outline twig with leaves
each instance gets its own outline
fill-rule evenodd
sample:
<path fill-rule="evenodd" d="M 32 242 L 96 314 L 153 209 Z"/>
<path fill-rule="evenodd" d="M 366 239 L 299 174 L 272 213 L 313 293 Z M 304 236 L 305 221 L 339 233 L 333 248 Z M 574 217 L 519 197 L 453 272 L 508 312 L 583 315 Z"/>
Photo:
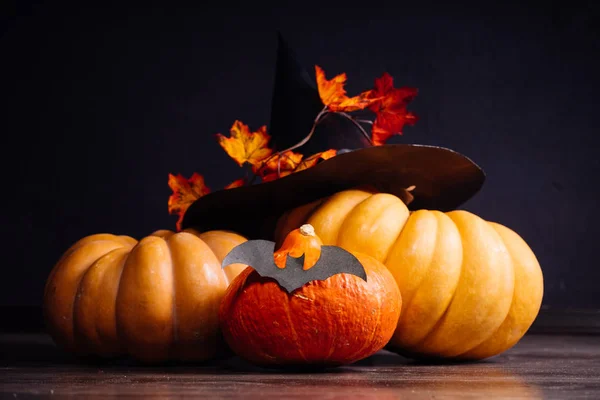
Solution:
<path fill-rule="evenodd" d="M 260 127 L 257 131 L 251 132 L 248 126 L 237 120 L 232 125 L 229 138 L 221 134 L 216 135 L 219 144 L 238 165 L 253 173 L 252 177 L 248 180 L 248 171 L 245 176 L 230 183 L 224 189 L 229 189 L 254 184 L 259 177 L 262 182 L 271 181 L 308 168 L 337 155 L 337 149 L 332 149 L 314 154 L 304 159 L 304 154 L 295 152 L 311 140 L 319 124 L 329 115 L 333 113 L 343 116 L 355 125 L 372 146 L 381 146 L 394 135 L 401 135 L 405 124 L 414 125 L 418 119 L 414 113 L 407 111 L 407 106 L 417 94 L 417 89 L 408 87 L 394 88 L 392 77 L 387 73 L 376 79 L 374 87 L 353 97 L 348 97 L 344 87 L 347 79 L 345 72 L 328 80 L 322 68 L 315 66 L 316 81 L 319 95 L 324 107 L 316 116 L 310 131 L 301 141 L 282 151 L 274 152 L 269 146 L 270 137 L 265 126 Z M 183 216 L 188 207 L 198 198 L 209 193 L 210 189 L 206 185 L 202 175 L 194 173 L 190 179 L 177 175 L 169 174 L 169 185 L 173 193 L 169 198 L 168 207 L 169 213 L 179 215 L 176 228 L 180 230 Z M 360 110 L 369 110 L 376 115 L 374 120 L 355 118 L 351 113 Z M 369 125 L 371 129 L 370 134 L 361 124 Z"/>

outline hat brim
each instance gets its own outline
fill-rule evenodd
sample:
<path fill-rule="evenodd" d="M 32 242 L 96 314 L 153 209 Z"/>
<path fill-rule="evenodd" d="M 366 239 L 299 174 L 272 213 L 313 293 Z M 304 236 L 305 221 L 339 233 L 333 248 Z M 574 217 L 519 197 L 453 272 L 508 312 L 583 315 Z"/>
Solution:
<path fill-rule="evenodd" d="M 479 191 L 485 180 L 485 174 L 481 168 L 466 156 L 447 148 L 415 144 L 391 144 L 365 148 L 338 155 L 307 169 L 270 182 L 213 192 L 198 199 L 187 209 L 182 222 L 183 229 L 192 227 L 204 231 L 216 229 L 233 231 L 253 239 L 261 238 L 271 240 L 277 219 L 286 211 L 350 188 L 367 185 L 374 187 L 380 191 L 399 195 L 409 186 L 415 186 L 411 193 L 415 198 L 409 205 L 409 209 L 433 209 L 444 211 L 456 209 Z"/>

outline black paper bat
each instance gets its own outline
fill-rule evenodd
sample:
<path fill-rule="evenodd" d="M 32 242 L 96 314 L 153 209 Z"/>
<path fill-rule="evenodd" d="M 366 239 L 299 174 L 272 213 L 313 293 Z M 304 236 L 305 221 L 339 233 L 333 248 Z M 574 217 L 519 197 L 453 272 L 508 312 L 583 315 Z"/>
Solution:
<path fill-rule="evenodd" d="M 286 267 L 282 269 L 277 266 L 274 261 L 274 253 L 275 243 L 267 240 L 251 240 L 238 245 L 229 252 L 222 262 L 222 267 L 238 263 L 249 265 L 263 277 L 269 277 L 276 280 L 286 291 L 291 292 L 314 280 L 324 280 L 338 273 L 344 273 L 356 275 L 366 281 L 367 277 L 364 268 L 355 256 L 340 247 L 322 245 L 320 256 L 315 265 L 307 270 L 303 270 L 304 260 L 304 255 L 297 258 L 288 255 L 286 261 Z"/>

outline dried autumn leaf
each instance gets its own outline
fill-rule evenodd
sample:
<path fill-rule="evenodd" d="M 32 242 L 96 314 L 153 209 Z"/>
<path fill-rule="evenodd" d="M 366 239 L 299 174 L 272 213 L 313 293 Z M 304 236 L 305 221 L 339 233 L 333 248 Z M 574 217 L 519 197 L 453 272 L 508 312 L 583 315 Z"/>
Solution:
<path fill-rule="evenodd" d="M 177 176 L 169 174 L 168 184 L 174 193 L 168 198 L 168 210 L 171 215 L 179 215 L 179 218 L 176 224 L 177 230 L 181 230 L 181 223 L 184 215 L 187 209 L 194 201 L 203 196 L 210 193 L 210 189 L 205 185 L 204 176 L 194 172 L 191 177 L 187 179 L 179 173 Z"/>
<path fill-rule="evenodd" d="M 259 130 L 251 133 L 249 127 L 236 119 L 230 130 L 230 137 L 226 137 L 220 133 L 216 135 L 219 143 L 229 156 L 237 162 L 240 167 L 246 162 L 256 167 L 265 160 L 272 154 L 272 150 L 267 146 L 270 138 L 266 130 L 266 126 L 262 126 Z"/>
<path fill-rule="evenodd" d="M 369 109 L 375 112 L 377 116 L 373 124 L 372 133 L 372 143 L 377 146 L 382 145 L 393 135 L 401 135 L 404 124 L 413 125 L 417 122 L 418 118 L 414 113 L 407 111 L 407 105 L 417 94 L 417 89 L 405 87 L 399 88 L 394 88 L 393 83 L 393 79 L 387 72 L 375 80 L 375 86 L 371 94 L 375 98 L 379 99 L 369 106 Z"/>
<path fill-rule="evenodd" d="M 337 150 L 333 149 L 317 153 L 303 160 L 293 172 L 297 172 L 314 166 L 321 160 L 326 160 L 331 158 L 337 155 Z"/>
<path fill-rule="evenodd" d="M 298 166 L 302 160 L 303 155 L 292 151 L 288 151 L 283 153 L 273 155 L 257 173 L 262 177 L 263 182 L 271 181 L 291 174 Z"/>
<path fill-rule="evenodd" d="M 336 76 L 332 80 L 327 80 L 323 69 L 316 65 L 315 67 L 317 84 L 319 95 L 324 105 L 334 112 L 350 112 L 360 110 L 365 108 L 377 101 L 377 97 L 373 95 L 372 90 L 364 92 L 351 98 L 348 97 L 344 88 L 347 78 L 345 72 Z"/>
<path fill-rule="evenodd" d="M 227 185 L 224 189 L 230 189 L 244 186 L 246 183 L 246 178 L 243 178 L 236 180 Z"/>

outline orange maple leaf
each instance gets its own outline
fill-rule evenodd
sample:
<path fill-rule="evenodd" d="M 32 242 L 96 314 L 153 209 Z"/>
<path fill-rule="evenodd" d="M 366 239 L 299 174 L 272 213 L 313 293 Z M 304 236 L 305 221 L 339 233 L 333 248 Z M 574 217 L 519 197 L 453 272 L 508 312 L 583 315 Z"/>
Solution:
<path fill-rule="evenodd" d="M 326 160 L 331 158 L 337 155 L 337 150 L 333 149 L 317 153 L 303 160 L 293 172 L 296 172 L 310 168 L 314 166 L 321 160 Z"/>
<path fill-rule="evenodd" d="M 375 80 L 375 86 L 371 94 L 375 98 L 379 99 L 369 106 L 369 109 L 375 112 L 377 116 L 373 124 L 372 131 L 372 143 L 377 146 L 384 144 L 390 137 L 396 134 L 401 135 L 404 124 L 413 125 L 417 122 L 418 118 L 414 113 L 407 111 L 407 104 L 416 97 L 418 90 L 414 88 L 403 87 L 399 88 L 394 88 L 393 83 L 393 79 L 387 72 Z"/>
<path fill-rule="evenodd" d="M 168 184 L 174 193 L 169 197 L 168 204 L 168 210 L 171 215 L 179 215 L 179 218 L 176 224 L 177 230 L 181 231 L 181 224 L 184 215 L 188 207 L 197 199 L 211 192 L 210 189 L 205 185 L 204 176 L 194 172 L 191 177 L 187 179 L 179 173 L 177 176 L 169 174 Z"/>
<path fill-rule="evenodd" d="M 332 80 L 327 80 L 323 69 L 316 65 L 315 68 L 318 91 L 321 99 L 324 105 L 334 112 L 350 112 L 364 109 L 378 100 L 373 94 L 371 90 L 362 93 L 357 96 L 350 98 L 346 95 L 346 91 L 344 88 L 347 78 L 345 72 L 336 76 Z"/>
<path fill-rule="evenodd" d="M 246 162 L 254 166 L 259 165 L 272 154 L 272 150 L 268 146 L 270 137 L 267 133 L 266 126 L 262 126 L 258 131 L 251 133 L 249 127 L 236 119 L 230 130 L 230 138 L 226 137 L 220 133 L 216 135 L 219 143 L 229 156 L 233 159 L 241 166 Z"/>
<path fill-rule="evenodd" d="M 304 154 L 296 153 L 292 151 L 287 151 L 280 154 L 276 154 L 267 161 L 257 172 L 262 178 L 263 182 L 271 181 L 291 174 L 298 166 L 302 160 Z"/>
<path fill-rule="evenodd" d="M 246 178 L 243 178 L 236 180 L 227 185 L 224 189 L 230 189 L 244 186 L 246 183 Z"/>

